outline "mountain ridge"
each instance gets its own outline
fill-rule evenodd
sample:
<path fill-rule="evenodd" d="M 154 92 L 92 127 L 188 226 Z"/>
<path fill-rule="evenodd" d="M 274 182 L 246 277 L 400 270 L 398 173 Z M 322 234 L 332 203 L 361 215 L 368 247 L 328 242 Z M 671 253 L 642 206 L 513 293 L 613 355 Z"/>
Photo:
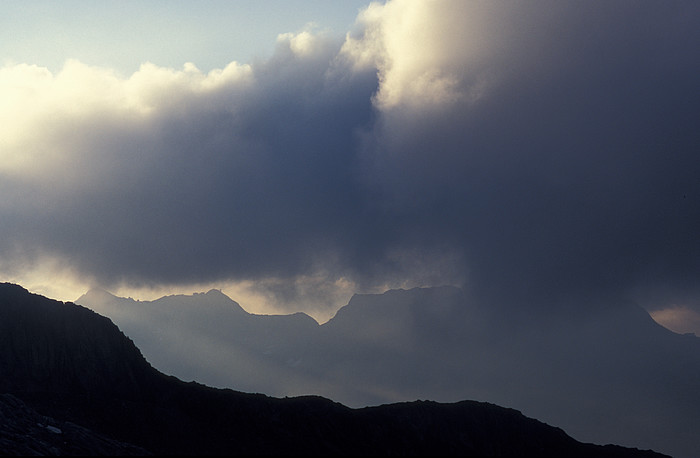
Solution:
<path fill-rule="evenodd" d="M 208 327 L 206 335 L 192 331 L 192 322 L 166 323 L 155 316 L 152 328 L 173 326 L 170 341 L 165 331 L 157 341 L 145 323 L 127 334 L 138 343 L 140 337 L 147 340 L 140 347 L 154 365 L 187 380 L 196 378 L 210 385 L 259 392 L 274 396 L 322 395 L 354 408 L 419 399 L 452 402 L 475 398 L 513 407 L 529 415 L 563 427 L 590 442 L 604 443 L 621 440 L 624 445 L 671 451 L 674 456 L 698 456 L 700 445 L 692 432 L 700 428 L 700 415 L 687 406 L 700 402 L 700 341 L 697 337 L 678 335 L 657 324 L 640 306 L 623 302 L 613 306 L 586 308 L 584 304 L 571 303 L 553 313 L 541 314 L 527 320 L 522 314 L 508 318 L 480 307 L 458 287 L 440 287 L 390 291 L 380 294 L 357 294 L 326 323 L 295 322 L 290 315 L 220 317 L 216 324 Z M 204 341 L 200 347 L 179 348 L 178 340 L 185 334 L 190 342 Z M 164 360 L 156 362 L 148 354 L 172 352 L 172 364 Z M 205 315 L 205 308 L 190 295 L 190 307 Z M 192 359 L 190 367 L 182 366 L 183 355 Z"/>
<path fill-rule="evenodd" d="M 319 396 L 308 396 L 283 399 L 225 389 L 216 389 L 194 382 L 187 383 L 159 372 L 146 361 L 133 343 L 107 318 L 76 304 L 59 302 L 30 293 L 17 285 L 0 284 L 0 325 L 5 343 L 0 349 L 2 401 L 10 400 L 11 415 L 3 415 L 4 421 L 15 427 L 35 411 L 59 422 L 88 426 L 95 431 L 90 442 L 70 444 L 82 450 L 94 443 L 94 437 L 107 437 L 111 444 L 123 444 L 130 450 L 144 450 L 149 453 L 189 455 L 328 454 L 353 455 L 387 454 L 490 455 L 536 454 L 542 456 L 662 456 L 653 452 L 608 445 L 600 446 L 578 442 L 559 429 L 525 416 L 517 411 L 482 402 L 467 401 L 451 404 L 422 401 L 355 409 Z M 16 450 L 18 434 L 0 433 L 0 444 L 5 452 Z M 78 378 L 67 384 L 62 379 L 67 374 L 79 374 Z M 51 423 L 50 433 L 59 434 L 61 429 Z M 45 433 L 46 428 L 37 431 L 35 427 L 29 434 Z"/>

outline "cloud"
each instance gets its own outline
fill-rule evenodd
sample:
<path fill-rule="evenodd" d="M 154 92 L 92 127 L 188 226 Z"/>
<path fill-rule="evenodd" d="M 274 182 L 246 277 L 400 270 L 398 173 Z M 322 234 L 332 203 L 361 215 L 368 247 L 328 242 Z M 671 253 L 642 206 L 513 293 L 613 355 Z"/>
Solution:
<path fill-rule="evenodd" d="M 15 97 L 3 113 L 4 124 L 2 157 L 4 228 L 2 249 L 8 266 L 32 254 L 62 258 L 85 275 L 107 286 L 121 282 L 170 283 L 303 275 L 324 268 L 325 258 L 335 252 L 336 232 L 349 232 L 361 203 L 357 203 L 353 158 L 354 135 L 370 118 L 374 75 L 333 75 L 330 66 L 338 47 L 325 37 L 305 33 L 280 39 L 277 54 L 254 68 L 233 63 L 224 69 L 203 74 L 189 63 L 180 71 L 148 64 L 126 79 L 109 71 L 70 60 L 56 76 L 41 68 L 23 65 L 6 67 L 0 77 L 2 92 Z"/>
<path fill-rule="evenodd" d="M 696 160 L 698 106 L 696 48 L 698 33 L 690 19 L 697 7 L 686 2 L 662 7 L 652 2 L 630 3 L 393 1 L 368 5 L 343 41 L 313 28 L 279 36 L 275 53 L 268 59 L 203 73 L 190 63 L 177 70 L 146 63 L 129 77 L 71 59 L 55 74 L 35 65 L 7 65 L 0 70 L 0 218 L 2 270 L 14 274 L 61 260 L 76 277 L 108 287 L 230 283 L 268 285 L 268 297 L 295 305 L 317 290 L 316 304 L 338 300 L 338 291 L 439 284 L 465 284 L 493 304 L 560 303 L 578 297 L 599 300 L 633 292 L 662 302 L 692 290 L 699 274 L 700 244 L 700 162 Z M 324 278 L 331 289 L 315 288 Z"/>
<path fill-rule="evenodd" d="M 497 36 L 486 27 L 503 8 L 495 3 L 457 2 L 406 2 L 396 1 L 385 4 L 373 3 L 359 14 L 355 30 L 348 34 L 342 52 L 351 57 L 356 68 L 375 67 L 379 73 L 380 85 L 374 101 L 383 110 L 406 105 L 423 110 L 428 106 L 443 107 L 451 102 L 478 97 L 487 76 L 488 68 L 483 62 L 490 50 L 497 46 Z"/>
<path fill-rule="evenodd" d="M 668 11 L 646 2 L 639 8 L 621 4 L 558 2 L 544 5 L 461 2 L 457 6 L 444 2 L 428 7 L 406 2 L 390 4 L 405 13 L 368 20 L 370 46 L 363 47 L 354 42 L 350 51 L 366 60 L 368 49 L 377 49 L 380 86 L 376 96 L 381 112 L 368 153 L 376 169 L 374 183 L 387 209 L 400 215 L 425 216 L 411 219 L 416 238 L 445 241 L 463 251 L 471 285 L 493 303 L 559 303 L 575 300 L 607 302 L 643 283 L 652 288 L 673 284 L 674 294 L 692 287 L 699 270 L 698 220 L 699 164 L 692 152 L 699 135 L 692 126 L 698 106 L 691 75 L 698 70 L 691 56 L 698 38 L 682 5 Z M 396 39 L 396 46 L 372 47 L 378 37 L 398 33 L 394 21 L 414 32 L 415 41 Z M 433 74 L 442 74 L 450 84 L 436 84 L 437 94 L 400 83 L 403 79 L 419 82 Z M 461 29 L 451 26 L 451 21 L 475 22 L 482 42 L 473 50 Z M 446 49 L 456 58 L 443 57 Z"/>

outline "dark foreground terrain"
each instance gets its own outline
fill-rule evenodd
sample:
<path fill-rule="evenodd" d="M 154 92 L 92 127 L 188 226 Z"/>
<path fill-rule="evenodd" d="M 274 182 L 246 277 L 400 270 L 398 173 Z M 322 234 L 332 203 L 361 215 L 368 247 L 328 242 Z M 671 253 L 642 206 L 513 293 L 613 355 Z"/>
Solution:
<path fill-rule="evenodd" d="M 147 363 L 136 346 L 108 319 L 74 303 L 63 303 L 33 294 L 16 285 L 0 283 L 0 455 L 145 455 L 149 454 L 206 455 L 362 455 L 601 456 L 606 457 L 663 456 L 657 453 L 610 445 L 603 446 L 578 442 L 561 430 L 525 416 L 515 410 L 475 401 L 448 403 L 419 401 L 353 409 L 324 398 L 313 396 L 279 398 L 214 388 L 164 375 Z"/>

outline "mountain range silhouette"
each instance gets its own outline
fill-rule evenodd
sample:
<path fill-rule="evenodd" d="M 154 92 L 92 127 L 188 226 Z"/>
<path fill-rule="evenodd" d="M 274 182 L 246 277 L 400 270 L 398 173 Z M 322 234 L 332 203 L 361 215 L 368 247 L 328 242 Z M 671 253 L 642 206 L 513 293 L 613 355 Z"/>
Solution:
<path fill-rule="evenodd" d="M 527 417 L 515 410 L 473 400 L 450 403 L 417 401 L 354 409 L 319 396 L 280 398 L 206 386 L 163 374 L 146 361 L 137 347 L 111 320 L 82 306 L 48 299 L 11 284 L 0 284 L 0 421 L 0 453 L 5 454 L 91 454 L 262 455 L 413 455 L 660 456 L 653 452 L 611 445 L 601 446 L 576 441 L 560 429 Z"/>
<path fill-rule="evenodd" d="M 700 340 L 694 335 L 678 335 L 655 323 L 643 308 L 627 303 L 590 307 L 583 303 L 511 315 L 481 307 L 460 288 L 438 287 L 388 291 L 383 294 L 357 294 L 324 325 L 301 313 L 271 316 L 251 314 L 218 290 L 190 295 L 167 296 L 157 300 L 141 302 L 114 296 L 103 290 L 93 290 L 75 301 L 110 317 L 136 343 L 151 364 L 183 380 L 195 380 L 206 385 L 278 396 L 320 395 L 354 408 L 427 399 L 446 404 L 472 398 L 514 408 L 529 416 L 563 428 L 581 440 L 596 443 L 613 443 L 659 451 L 681 457 L 700 456 L 700 408 Z"/>

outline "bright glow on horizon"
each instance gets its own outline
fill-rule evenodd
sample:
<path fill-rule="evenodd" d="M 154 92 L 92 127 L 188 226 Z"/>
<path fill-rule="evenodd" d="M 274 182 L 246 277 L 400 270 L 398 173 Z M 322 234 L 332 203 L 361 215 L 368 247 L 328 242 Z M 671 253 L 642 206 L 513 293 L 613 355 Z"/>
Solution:
<path fill-rule="evenodd" d="M 686 306 L 680 305 L 676 305 L 656 310 L 650 312 L 651 317 L 658 323 L 671 331 L 681 334 L 692 333 L 700 337 L 700 313 Z"/>

